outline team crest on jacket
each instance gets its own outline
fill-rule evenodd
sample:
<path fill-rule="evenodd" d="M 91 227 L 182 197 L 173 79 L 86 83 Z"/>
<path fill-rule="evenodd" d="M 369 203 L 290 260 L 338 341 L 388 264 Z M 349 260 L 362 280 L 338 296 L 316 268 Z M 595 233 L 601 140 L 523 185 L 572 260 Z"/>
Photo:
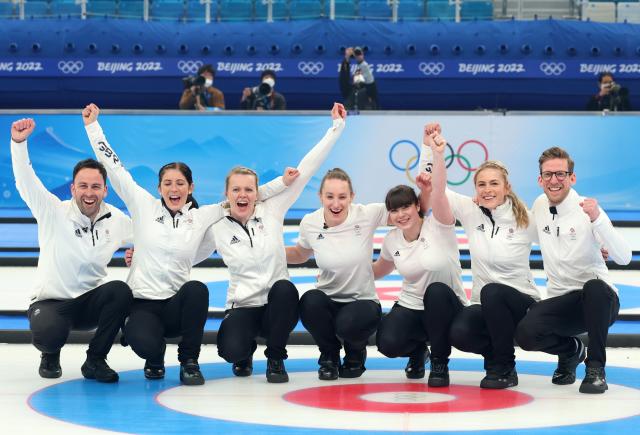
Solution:
<path fill-rule="evenodd" d="M 569 237 L 571 240 L 575 240 L 577 239 L 577 235 L 575 230 L 572 226 L 569 231 Z"/>
<path fill-rule="evenodd" d="M 396 251 L 394 254 L 395 257 L 399 257 L 400 255 L 399 251 Z"/>
<path fill-rule="evenodd" d="M 361 229 L 360 225 L 356 224 L 354 227 L 355 234 L 359 236 L 360 234 L 361 236 Z"/>
<path fill-rule="evenodd" d="M 485 232 L 485 229 L 484 224 L 480 224 L 480 225 L 476 227 L 476 230 L 483 232 Z"/>
<path fill-rule="evenodd" d="M 241 242 L 241 240 L 239 239 L 234 235 L 231 240 L 230 243 L 230 245 L 236 244 Z"/>
<path fill-rule="evenodd" d="M 508 235 L 507 233 L 506 239 L 511 240 L 514 238 L 515 232 L 513 228 L 509 228 L 508 231 Z"/>
<path fill-rule="evenodd" d="M 155 221 L 161 224 L 165 223 L 164 222 L 164 216 L 161 216 L 157 218 L 156 217 Z"/>
<path fill-rule="evenodd" d="M 323 234 L 321 233 L 319 233 L 317 237 L 317 240 L 323 240 L 324 238 Z"/>

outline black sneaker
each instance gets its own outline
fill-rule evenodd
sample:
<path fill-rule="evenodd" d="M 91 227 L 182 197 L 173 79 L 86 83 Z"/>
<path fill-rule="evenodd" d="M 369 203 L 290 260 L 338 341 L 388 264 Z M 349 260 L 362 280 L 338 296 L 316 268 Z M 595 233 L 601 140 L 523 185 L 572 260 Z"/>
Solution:
<path fill-rule="evenodd" d="M 487 389 L 503 389 L 512 387 L 518 385 L 518 378 L 515 368 L 506 373 L 487 372 L 487 375 L 481 380 L 480 387 Z"/>
<path fill-rule="evenodd" d="M 289 381 L 289 378 L 285 368 L 284 361 L 281 359 L 276 359 L 268 358 L 267 363 L 266 378 L 269 383 L 285 383 Z"/>
<path fill-rule="evenodd" d="M 339 375 L 339 357 L 334 357 L 328 354 L 321 353 L 320 357 L 318 361 L 319 366 L 318 373 L 318 378 L 321 380 L 334 380 L 338 379 Z"/>
<path fill-rule="evenodd" d="M 164 363 L 160 364 L 151 363 L 149 360 L 146 360 L 144 368 L 144 375 L 146 379 L 153 380 L 157 380 L 165 378 L 165 368 Z"/>
<path fill-rule="evenodd" d="M 344 357 L 343 363 L 339 368 L 339 377 L 344 378 L 356 378 L 361 376 L 366 370 L 364 363 L 365 363 L 367 354 L 366 347 L 362 351 L 352 352 Z"/>
<path fill-rule="evenodd" d="M 558 361 L 558 365 L 552 376 L 552 383 L 558 385 L 569 385 L 574 383 L 576 379 L 576 369 L 579 364 L 585 360 L 586 356 L 586 350 L 582 341 L 574 336 L 576 343 L 576 350 L 572 353 L 568 355 L 560 355 Z"/>
<path fill-rule="evenodd" d="M 82 375 L 87 379 L 94 379 L 99 382 L 106 383 L 111 383 L 118 382 L 119 376 L 114 370 L 109 367 L 105 359 L 92 356 L 88 356 L 81 368 Z"/>
<path fill-rule="evenodd" d="M 581 384 L 579 390 L 581 393 L 592 394 L 601 394 L 605 392 L 608 388 L 604 367 L 586 367 L 586 375 Z"/>
<path fill-rule="evenodd" d="M 190 386 L 201 385 L 205 384 L 205 380 L 202 374 L 197 360 L 190 358 L 181 363 L 179 376 L 181 384 Z"/>
<path fill-rule="evenodd" d="M 429 350 L 420 351 L 418 356 L 410 356 L 405 369 L 405 374 L 408 379 L 420 379 L 424 378 L 425 374 L 425 363 L 429 356 Z"/>
<path fill-rule="evenodd" d="M 436 361 L 432 360 L 430 373 L 428 379 L 428 386 L 433 387 L 445 387 L 449 386 L 450 382 L 448 367 L 448 363 L 443 363 Z"/>
<path fill-rule="evenodd" d="M 232 364 L 232 371 L 235 376 L 242 377 L 247 377 L 251 375 L 253 370 L 253 362 L 252 357 Z"/>
<path fill-rule="evenodd" d="M 60 353 L 59 351 L 55 353 L 41 353 L 41 362 L 39 368 L 39 374 L 42 378 L 53 379 L 61 377 L 62 373 L 60 362 Z"/>

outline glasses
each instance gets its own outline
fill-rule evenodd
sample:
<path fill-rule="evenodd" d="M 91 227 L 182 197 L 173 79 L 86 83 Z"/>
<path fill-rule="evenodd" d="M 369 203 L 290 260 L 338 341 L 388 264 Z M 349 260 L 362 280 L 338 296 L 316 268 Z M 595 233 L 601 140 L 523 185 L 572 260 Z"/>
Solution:
<path fill-rule="evenodd" d="M 562 181 L 568 176 L 572 174 L 572 172 L 568 171 L 554 171 L 556 172 L 548 171 L 544 171 L 546 172 L 541 172 L 541 178 L 546 181 L 547 181 L 551 180 L 554 175 L 558 181 Z"/>

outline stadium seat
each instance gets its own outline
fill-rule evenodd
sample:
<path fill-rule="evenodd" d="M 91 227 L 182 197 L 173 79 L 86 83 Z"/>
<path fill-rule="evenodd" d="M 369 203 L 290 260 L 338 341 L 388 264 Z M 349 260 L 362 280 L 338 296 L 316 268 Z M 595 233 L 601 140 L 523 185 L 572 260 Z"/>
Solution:
<path fill-rule="evenodd" d="M 81 9 L 80 5 L 75 3 L 75 0 L 55 0 L 50 3 L 52 16 L 60 16 L 67 17 L 65 16 L 75 17 L 79 17 L 81 14 Z"/>
<path fill-rule="evenodd" d="M 287 0 L 273 0 L 273 20 L 280 20 L 289 19 L 289 6 Z M 263 21 L 267 19 L 267 7 L 266 0 L 256 0 L 255 5 L 255 15 L 257 20 Z"/>
<path fill-rule="evenodd" d="M 358 0 L 335 0 L 335 17 L 339 19 L 353 19 L 356 15 L 356 8 L 358 4 Z M 329 6 L 327 6 L 327 12 L 329 15 Z"/>
<path fill-rule="evenodd" d="M 391 8 L 387 2 L 387 0 L 359 0 L 359 17 L 366 19 L 389 20 L 391 17 Z"/>
<path fill-rule="evenodd" d="M 18 7 L 9 0 L 0 0 L 0 18 L 13 18 L 18 15 Z"/>
<path fill-rule="evenodd" d="M 490 1 L 485 1 L 467 0 L 462 2 L 460 15 L 462 20 L 489 20 L 493 19 L 493 3 Z"/>
<path fill-rule="evenodd" d="M 640 2 L 619 2 L 618 5 L 618 22 L 640 23 Z"/>
<path fill-rule="evenodd" d="M 613 2 L 595 2 L 591 1 L 583 6 L 583 20 L 587 20 L 599 22 L 611 22 L 611 23 L 616 21 L 616 4 Z"/>
<path fill-rule="evenodd" d="M 423 20 L 426 16 L 426 5 L 425 0 L 400 0 L 398 8 L 398 15 L 399 19 L 406 20 Z"/>
<path fill-rule="evenodd" d="M 427 0 L 427 20 L 435 20 L 439 19 L 443 21 L 451 21 L 455 20 L 455 5 L 450 4 L 448 0 Z"/>
<path fill-rule="evenodd" d="M 324 17 L 328 15 L 328 6 L 329 0 L 292 0 L 290 4 L 290 15 L 291 19 L 312 19 Z"/>
<path fill-rule="evenodd" d="M 124 18 L 142 18 L 144 13 L 144 4 L 143 0 L 119 0 L 118 13 L 119 17 Z"/>
<path fill-rule="evenodd" d="M 48 17 L 50 14 L 50 1 L 25 1 L 25 17 L 32 17 L 37 18 Z"/>
<path fill-rule="evenodd" d="M 254 0 L 220 0 L 219 7 L 219 15 L 221 20 L 226 21 L 233 21 L 252 20 L 254 17 Z"/>
<path fill-rule="evenodd" d="M 150 19 L 157 20 L 164 20 L 175 21 L 184 20 L 185 16 L 185 2 L 182 0 L 152 0 L 150 7 Z"/>
<path fill-rule="evenodd" d="M 92 17 L 102 17 L 106 16 L 111 17 L 117 17 L 117 1 L 113 0 L 88 0 L 86 8 L 87 12 L 87 16 Z"/>

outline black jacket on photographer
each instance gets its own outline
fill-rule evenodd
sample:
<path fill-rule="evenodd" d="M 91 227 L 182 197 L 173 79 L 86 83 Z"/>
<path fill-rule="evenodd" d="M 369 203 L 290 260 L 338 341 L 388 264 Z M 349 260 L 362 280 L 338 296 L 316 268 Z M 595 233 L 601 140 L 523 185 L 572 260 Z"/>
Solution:
<path fill-rule="evenodd" d="M 628 88 L 620 87 L 618 91 L 613 90 L 609 93 L 603 96 L 597 94 L 592 96 L 587 103 L 587 110 L 592 111 L 600 111 L 604 110 L 617 111 L 632 111 Z"/>
<path fill-rule="evenodd" d="M 369 84 L 362 82 L 356 83 L 352 80 L 350 72 L 350 65 L 347 59 L 343 59 L 340 67 L 339 78 L 340 87 L 345 106 L 347 110 L 374 110 L 378 108 L 378 99 L 376 81 Z"/>

